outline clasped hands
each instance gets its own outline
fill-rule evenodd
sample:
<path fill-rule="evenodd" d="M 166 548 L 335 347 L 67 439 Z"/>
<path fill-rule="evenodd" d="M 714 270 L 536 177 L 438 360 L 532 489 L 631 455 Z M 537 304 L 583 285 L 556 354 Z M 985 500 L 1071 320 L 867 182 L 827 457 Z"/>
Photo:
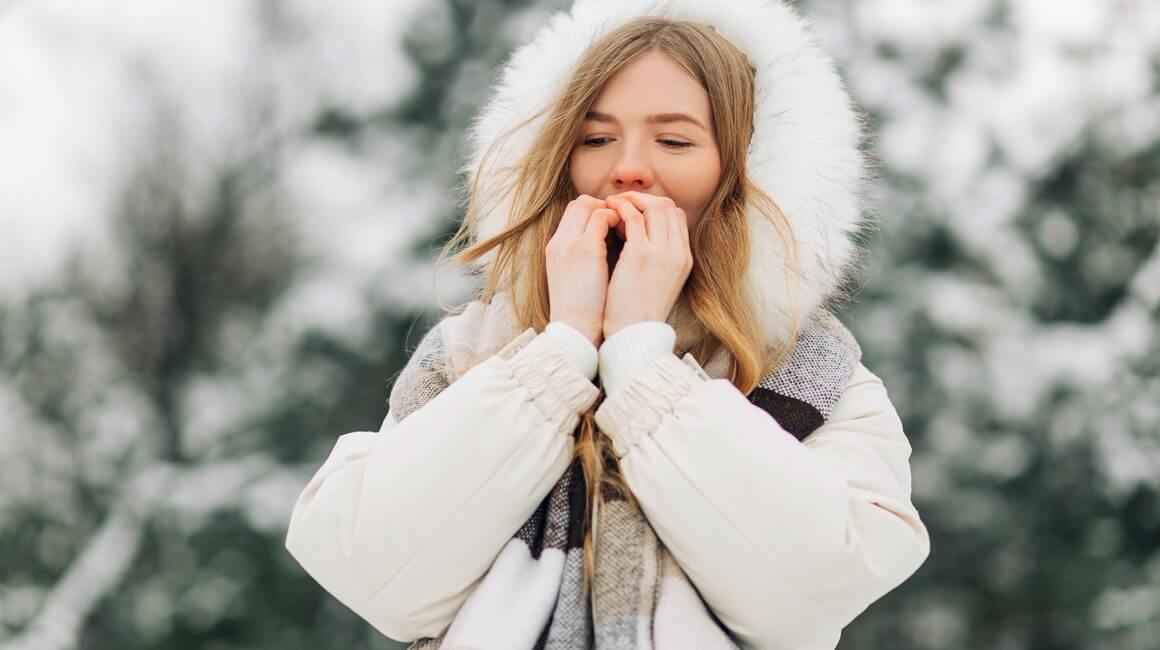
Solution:
<path fill-rule="evenodd" d="M 629 191 L 601 199 L 582 194 L 567 205 L 557 229 L 545 248 L 551 321 L 563 321 L 578 330 L 596 346 L 625 327 L 643 321 L 665 321 L 680 294 L 693 266 L 686 214 L 670 198 Z M 625 242 L 609 278 L 607 236 L 613 229 Z"/>

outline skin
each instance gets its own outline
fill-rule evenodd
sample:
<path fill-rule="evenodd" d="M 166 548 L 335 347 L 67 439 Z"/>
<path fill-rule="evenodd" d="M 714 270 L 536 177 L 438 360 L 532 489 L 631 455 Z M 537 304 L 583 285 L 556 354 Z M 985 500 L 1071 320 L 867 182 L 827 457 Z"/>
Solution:
<path fill-rule="evenodd" d="M 604 247 L 589 241 L 588 253 L 603 253 L 605 269 L 613 268 L 603 297 L 595 287 L 603 277 L 593 262 L 586 267 L 588 292 L 580 292 L 586 305 L 569 309 L 580 330 L 596 343 L 637 322 L 666 320 L 687 279 L 693 263 L 689 245 L 689 230 L 715 191 L 720 179 L 720 155 L 712 128 L 709 98 L 706 90 L 671 57 L 656 51 L 643 54 L 612 76 L 596 99 L 570 157 L 570 177 L 590 220 L 603 221 L 588 232 L 590 237 L 615 233 Z M 572 272 L 580 272 L 580 264 L 570 264 Z M 594 306 L 603 298 L 603 313 Z M 575 236 L 580 227 L 573 225 L 569 231 Z M 601 322 L 598 333 L 593 322 Z"/>

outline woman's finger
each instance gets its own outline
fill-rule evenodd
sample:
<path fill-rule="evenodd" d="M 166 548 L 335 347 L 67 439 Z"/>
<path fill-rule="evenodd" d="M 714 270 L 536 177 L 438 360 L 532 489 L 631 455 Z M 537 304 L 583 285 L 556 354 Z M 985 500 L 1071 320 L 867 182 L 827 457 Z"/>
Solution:
<path fill-rule="evenodd" d="M 654 240 L 669 239 L 675 235 L 674 231 L 670 230 L 673 217 L 672 211 L 679 209 L 672 200 L 667 197 L 648 194 L 637 191 L 628 191 L 608 197 L 608 200 L 622 200 L 630 204 L 645 215 L 646 228 L 650 238 Z"/>
<path fill-rule="evenodd" d="M 645 211 L 646 218 L 649 222 L 650 233 L 658 233 L 652 237 L 653 241 L 665 244 L 680 242 L 680 235 L 678 231 L 680 227 L 680 216 L 676 207 L 666 204 L 656 205 Z"/>
<path fill-rule="evenodd" d="M 608 198 L 621 198 L 631 203 L 641 211 L 646 212 L 650 209 L 656 208 L 675 207 L 675 203 L 667 197 L 648 194 L 637 191 L 627 191 L 614 195 Z"/>
<path fill-rule="evenodd" d="M 608 208 L 598 208 L 592 212 L 590 216 L 583 234 L 584 237 L 602 240 L 607 236 L 609 230 L 617 224 L 620 219 L 619 215 L 615 210 Z"/>
<path fill-rule="evenodd" d="M 621 225 L 623 221 L 619 212 L 612 208 L 609 207 L 605 208 L 601 208 L 600 211 L 605 216 L 609 229 L 611 229 Z"/>
<path fill-rule="evenodd" d="M 684 211 L 679 208 L 674 208 L 672 217 L 670 220 L 670 228 L 671 226 L 670 236 L 673 240 L 682 242 L 685 247 L 688 248 L 688 236 L 689 238 L 687 219 Z"/>
<path fill-rule="evenodd" d="M 690 272 L 693 264 L 693 256 L 690 243 L 690 236 L 688 223 L 686 214 L 681 208 L 676 208 L 676 217 L 674 220 L 677 226 L 677 233 L 675 241 L 679 243 L 683 254 L 687 256 Z"/>
<path fill-rule="evenodd" d="M 610 197 L 605 201 L 617 210 L 625 225 L 626 237 L 628 241 L 640 240 L 648 242 L 650 235 L 645 215 L 626 199 L 617 197 Z"/>
<path fill-rule="evenodd" d="M 605 207 L 605 202 L 589 195 L 582 194 L 568 204 L 557 228 L 557 232 L 568 239 L 574 239 L 580 237 L 585 231 L 593 211 Z"/>
<path fill-rule="evenodd" d="M 661 225 L 665 234 L 665 240 L 668 242 L 679 242 L 679 233 L 677 232 L 679 225 L 679 218 L 675 207 L 665 207 L 652 210 L 660 222 L 664 222 Z"/>

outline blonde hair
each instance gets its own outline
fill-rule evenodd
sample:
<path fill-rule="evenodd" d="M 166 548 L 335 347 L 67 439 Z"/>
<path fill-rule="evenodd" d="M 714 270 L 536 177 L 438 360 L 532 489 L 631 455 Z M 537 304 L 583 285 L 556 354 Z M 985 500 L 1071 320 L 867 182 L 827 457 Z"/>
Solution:
<path fill-rule="evenodd" d="M 469 190 L 466 213 L 461 227 L 440 253 L 440 260 L 463 241 L 476 234 L 484 205 L 512 195 L 512 208 L 504 230 L 457 253 L 452 262 L 466 266 L 492 251 L 496 252 L 479 299 L 488 303 L 498 290 L 510 290 L 520 327 L 541 331 L 549 322 L 550 308 L 544 252 L 568 203 L 577 195 L 570 181 L 569 159 L 587 113 L 607 81 L 626 64 L 645 52 L 658 51 L 674 59 L 707 90 L 710 102 L 712 124 L 720 154 L 720 183 L 689 234 L 694 265 L 681 295 L 705 334 L 690 352 L 703 365 L 722 345 L 730 355 L 729 381 L 747 395 L 768 370 L 780 363 L 789 349 L 793 337 L 771 350 L 763 339 L 761 325 L 744 296 L 744 281 L 749 262 L 748 207 L 770 221 L 782 236 L 787 278 L 800 278 L 797 253 L 789 223 L 774 201 L 751 180 L 747 173 L 747 151 L 752 136 L 755 95 L 754 71 L 745 54 L 708 25 L 646 16 L 632 21 L 598 39 L 582 54 L 559 94 L 549 106 L 501 136 L 485 153 Z M 581 461 L 588 496 L 584 546 L 584 591 L 590 588 L 595 563 L 591 515 L 610 492 L 635 502 L 620 472 L 610 440 L 594 426 L 595 405 L 581 417 L 573 456 Z M 547 117 L 521 161 L 504 170 L 507 179 L 484 190 L 479 182 L 498 144 L 546 113 Z M 790 313 L 794 331 L 799 315 Z"/>

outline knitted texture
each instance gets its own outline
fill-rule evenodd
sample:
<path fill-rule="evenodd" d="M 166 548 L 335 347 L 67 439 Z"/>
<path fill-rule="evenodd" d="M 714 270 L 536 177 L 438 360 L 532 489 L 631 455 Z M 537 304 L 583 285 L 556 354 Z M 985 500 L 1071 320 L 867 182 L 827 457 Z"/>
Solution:
<path fill-rule="evenodd" d="M 596 515 L 595 576 L 590 599 L 582 592 L 584 524 L 587 518 L 585 481 L 578 461 L 574 461 L 535 511 L 510 539 L 442 635 L 413 642 L 411 650 L 458 650 L 495 647 L 502 637 L 504 647 L 555 650 L 632 650 L 659 647 L 738 648 L 726 629 L 721 625 L 635 504 L 607 491 Z M 824 422 L 860 360 L 860 350 L 851 335 L 833 315 L 823 310 L 805 322 L 785 363 L 765 377 L 747 397 L 801 441 Z M 445 319 L 426 335 L 392 389 L 390 407 L 400 421 L 453 382 L 448 367 L 462 368 L 486 358 L 448 360 L 448 332 L 465 319 Z M 673 385 L 672 395 L 655 395 L 656 413 L 640 422 L 656 421 L 690 387 Z M 706 372 L 690 355 L 652 365 L 647 371 L 665 373 L 665 363 L 685 363 L 697 370 L 698 380 L 718 378 L 720 370 Z M 527 331 L 499 352 L 506 357 L 527 340 Z M 495 344 L 476 349 L 482 354 L 496 350 Z M 501 324 L 510 333 L 517 330 L 509 320 Z"/>
<path fill-rule="evenodd" d="M 400 421 L 418 409 L 448 386 L 450 382 L 447 370 L 446 352 L 442 330 L 438 325 L 428 332 L 411 355 L 410 359 L 395 381 L 389 402 L 390 412 L 395 421 Z"/>

